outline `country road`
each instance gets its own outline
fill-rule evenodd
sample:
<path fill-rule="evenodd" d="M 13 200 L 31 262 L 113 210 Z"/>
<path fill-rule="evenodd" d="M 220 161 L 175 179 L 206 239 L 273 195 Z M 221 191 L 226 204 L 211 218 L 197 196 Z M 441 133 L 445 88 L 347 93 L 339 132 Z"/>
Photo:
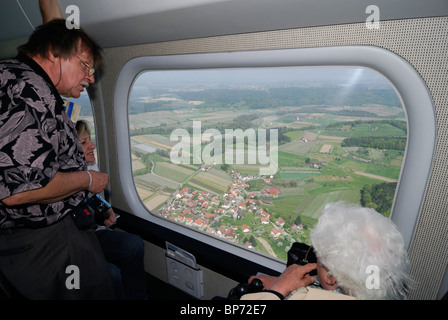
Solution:
<path fill-rule="evenodd" d="M 265 247 L 269 254 L 270 255 L 276 257 L 277 257 L 275 253 L 268 242 L 260 237 L 256 237 L 257 240 L 260 241 L 261 244 Z"/>
<path fill-rule="evenodd" d="M 397 182 L 397 180 L 377 175 L 367 173 L 358 171 L 353 171 L 353 173 L 364 176 L 380 180 L 388 182 Z"/>

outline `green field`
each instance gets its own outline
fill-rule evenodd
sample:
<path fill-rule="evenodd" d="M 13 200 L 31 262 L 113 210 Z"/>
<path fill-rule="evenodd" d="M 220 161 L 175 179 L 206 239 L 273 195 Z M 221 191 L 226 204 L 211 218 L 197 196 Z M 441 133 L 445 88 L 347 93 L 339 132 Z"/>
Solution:
<path fill-rule="evenodd" d="M 191 170 L 180 167 L 167 162 L 156 162 L 154 170 L 154 173 L 158 175 L 180 183 L 184 181 L 196 171 L 192 170 Z"/>
<path fill-rule="evenodd" d="M 145 164 L 146 170 L 139 170 L 141 175 L 134 177 L 139 187 L 154 191 L 173 192 L 185 187 L 217 199 L 221 205 L 227 198 L 230 186 L 238 183 L 238 193 L 232 200 L 232 207 L 236 208 L 240 204 L 246 204 L 250 192 L 256 192 L 256 197 L 252 201 L 270 215 L 269 224 L 262 224 L 260 215 L 254 210 L 238 209 L 238 214 L 228 208 L 222 211 L 219 220 L 208 222 L 208 232 L 215 232 L 222 226 L 235 228 L 236 237 L 230 240 L 243 245 L 250 240 L 258 251 L 268 254 L 272 254 L 281 259 L 286 259 L 286 253 L 293 242 L 298 241 L 309 243 L 309 231 L 313 228 L 326 204 L 341 200 L 359 204 L 361 200 L 361 191 L 364 186 L 398 179 L 403 159 L 403 151 L 361 147 L 341 147 L 343 137 L 399 137 L 407 135 L 404 131 L 387 123 L 376 122 L 360 123 L 356 125 L 344 124 L 324 127 L 342 118 L 331 115 L 313 114 L 305 121 L 321 127 L 315 129 L 301 130 L 291 129 L 284 134 L 291 140 L 285 141 L 279 146 L 278 157 L 279 171 L 271 177 L 259 177 L 259 166 L 250 164 L 230 164 L 223 170 L 220 165 L 214 165 L 204 171 L 198 170 L 201 166 L 191 164 L 173 165 L 168 156 L 151 153 L 141 156 L 141 162 Z M 136 143 L 141 143 L 145 140 L 153 146 L 161 146 L 167 151 L 168 141 L 159 135 L 140 136 Z M 214 206 L 190 216 L 193 220 L 201 218 L 207 213 L 218 215 L 218 207 Z M 285 124 L 293 128 L 297 127 L 293 117 L 284 117 L 275 122 Z M 275 188 L 279 190 L 279 194 L 273 197 L 266 195 L 264 188 Z M 274 228 L 281 228 L 284 233 L 278 238 L 274 238 L 271 232 Z M 281 218 L 286 222 L 282 228 L 276 225 L 277 218 Z M 244 234 L 241 230 L 242 225 L 248 225 L 251 231 Z M 195 117 L 211 120 L 210 115 L 202 114 Z M 178 204 L 179 212 L 173 212 L 172 216 L 177 217 L 183 206 Z M 213 121 L 219 124 L 219 116 L 214 116 Z M 306 141 L 302 137 L 315 137 Z M 203 227 L 191 226 L 203 231 Z M 247 179 L 243 186 L 241 179 Z M 199 201 L 196 197 L 189 201 Z M 300 228 L 294 227 L 298 224 Z"/>
<path fill-rule="evenodd" d="M 371 124 L 367 123 L 358 125 L 352 129 L 350 129 L 350 126 L 343 126 L 337 130 L 328 129 L 321 131 L 321 135 L 329 136 L 348 137 L 382 137 L 401 136 L 405 136 L 403 130 L 397 128 L 389 124 L 377 123 Z"/>
<path fill-rule="evenodd" d="M 212 174 L 199 173 L 199 174 L 193 177 L 190 181 L 190 183 L 193 183 L 198 185 L 206 189 L 207 190 L 209 190 L 218 195 L 220 195 L 224 194 L 227 190 L 231 182 L 230 180 L 224 179 Z"/>

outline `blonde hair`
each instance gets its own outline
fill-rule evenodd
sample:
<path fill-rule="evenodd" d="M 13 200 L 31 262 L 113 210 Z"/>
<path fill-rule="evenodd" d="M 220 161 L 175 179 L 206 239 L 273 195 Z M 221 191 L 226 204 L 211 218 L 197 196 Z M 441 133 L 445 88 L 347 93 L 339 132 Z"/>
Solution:
<path fill-rule="evenodd" d="M 88 122 L 84 120 L 78 120 L 76 123 L 75 127 L 79 137 L 81 137 L 87 134 L 87 135 L 91 136 L 91 132 L 90 127 Z"/>

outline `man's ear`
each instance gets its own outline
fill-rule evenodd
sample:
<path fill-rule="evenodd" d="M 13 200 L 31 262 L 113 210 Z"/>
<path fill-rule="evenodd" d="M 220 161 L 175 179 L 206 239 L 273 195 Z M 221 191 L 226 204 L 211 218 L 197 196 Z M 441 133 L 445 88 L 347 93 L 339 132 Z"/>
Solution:
<path fill-rule="evenodd" d="M 53 52 L 52 48 L 50 48 L 47 55 L 47 59 L 53 63 L 54 63 L 57 58 L 53 53 Z"/>
<path fill-rule="evenodd" d="M 324 272 L 323 279 L 319 280 L 325 284 L 325 288 L 328 290 L 334 290 L 338 288 L 335 277 L 330 273 L 332 272 Z"/>

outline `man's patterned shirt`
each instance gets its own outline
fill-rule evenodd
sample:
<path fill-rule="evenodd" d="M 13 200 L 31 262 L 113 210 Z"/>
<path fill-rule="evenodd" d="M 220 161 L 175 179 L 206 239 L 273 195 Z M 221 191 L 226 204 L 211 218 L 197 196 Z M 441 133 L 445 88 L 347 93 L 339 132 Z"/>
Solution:
<path fill-rule="evenodd" d="M 37 63 L 26 55 L 20 54 L 14 59 L 0 61 L 0 228 L 37 227 L 48 225 L 58 221 L 65 216 L 85 198 L 86 192 L 82 191 L 64 199 L 50 204 L 35 204 L 10 207 L 5 206 L 1 200 L 14 194 L 43 187 L 52 179 L 57 172 L 69 172 L 87 170 L 81 145 L 74 124 L 69 118 L 63 109 L 63 101 L 49 77 Z"/>

